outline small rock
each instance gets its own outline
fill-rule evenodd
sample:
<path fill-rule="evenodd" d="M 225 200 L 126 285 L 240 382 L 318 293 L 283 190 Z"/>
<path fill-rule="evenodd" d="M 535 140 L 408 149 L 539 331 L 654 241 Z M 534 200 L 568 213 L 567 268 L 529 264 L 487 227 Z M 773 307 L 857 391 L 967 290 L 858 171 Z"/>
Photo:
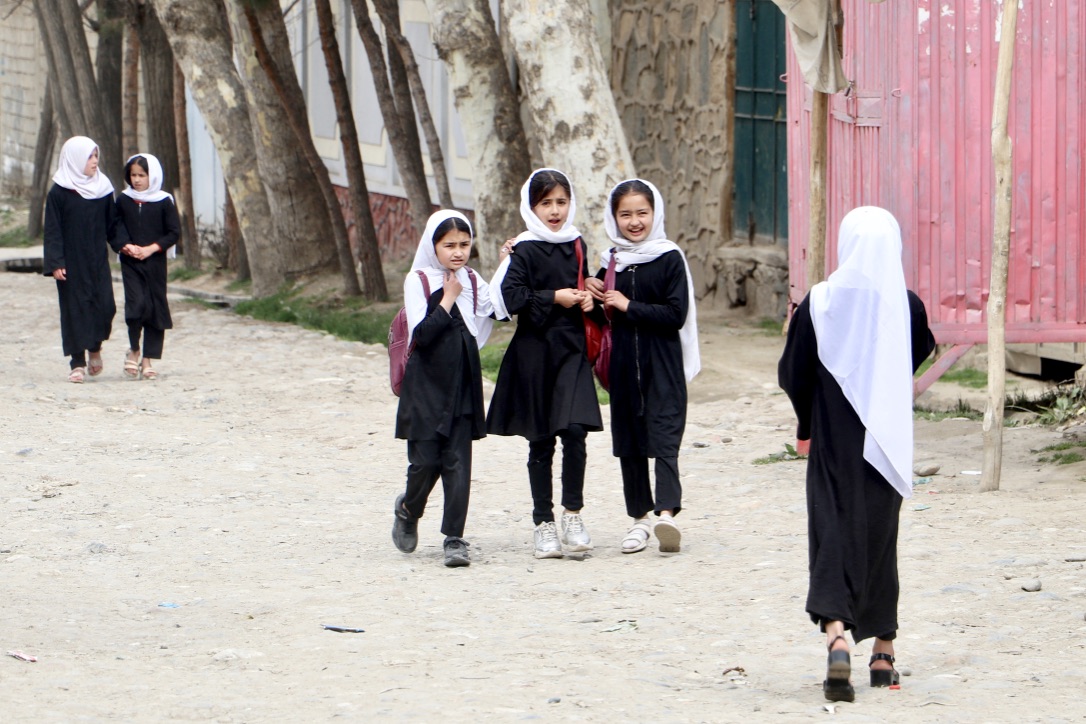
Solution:
<path fill-rule="evenodd" d="M 725 436 L 720 438 L 720 442 L 723 443 L 728 443 L 732 442 L 733 438 L 731 437 Z"/>
<path fill-rule="evenodd" d="M 1028 592 L 1036 592 L 1041 590 L 1042 586 L 1040 579 L 1030 579 L 1021 585 L 1022 590 Z"/>
<path fill-rule="evenodd" d="M 709 447 L 709 443 L 698 441 L 696 441 L 691 444 L 695 448 L 707 448 Z"/>
<path fill-rule="evenodd" d="M 106 544 L 99 542 L 92 542 L 85 547 L 85 551 L 92 554 L 99 554 L 109 552 L 110 548 Z"/>
<path fill-rule="evenodd" d="M 903 676 L 911 676 L 913 672 L 912 671 L 911 667 L 903 666 L 898 668 L 899 673 Z"/>
<path fill-rule="evenodd" d="M 914 474 L 920 477 L 929 477 L 936 474 L 940 469 L 941 466 L 934 464 L 925 464 L 921 465 L 917 465 L 914 469 Z"/>
<path fill-rule="evenodd" d="M 559 697 L 552 697 L 547 700 L 548 705 L 549 704 L 556 704 L 561 702 L 561 698 Z"/>

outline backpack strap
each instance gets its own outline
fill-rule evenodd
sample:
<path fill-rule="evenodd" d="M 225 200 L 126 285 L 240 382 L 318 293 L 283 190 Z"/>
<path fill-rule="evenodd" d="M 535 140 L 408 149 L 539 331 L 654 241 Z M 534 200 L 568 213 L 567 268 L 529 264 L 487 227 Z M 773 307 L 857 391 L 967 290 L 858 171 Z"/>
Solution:
<path fill-rule="evenodd" d="M 424 292 L 424 298 L 428 301 L 431 293 L 427 276 L 423 270 L 420 269 L 416 271 L 420 278 Z"/>
<path fill-rule="evenodd" d="M 477 316 L 478 310 L 477 295 L 478 297 L 478 285 L 477 278 L 474 271 L 469 267 L 465 267 L 469 276 L 471 282 L 473 294 L 473 315 Z"/>

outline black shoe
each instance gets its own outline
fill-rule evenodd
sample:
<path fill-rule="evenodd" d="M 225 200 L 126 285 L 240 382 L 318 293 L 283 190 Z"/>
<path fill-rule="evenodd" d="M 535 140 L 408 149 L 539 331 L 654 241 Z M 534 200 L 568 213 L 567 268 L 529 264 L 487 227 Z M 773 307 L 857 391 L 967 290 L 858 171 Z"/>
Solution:
<path fill-rule="evenodd" d="M 837 636 L 830 643 L 828 647 L 829 651 L 827 665 L 827 676 L 823 686 L 825 698 L 830 701 L 841 701 L 852 702 L 855 698 L 855 690 L 850 682 L 851 666 L 850 650 L 833 650 L 833 645 L 838 640 L 845 640 L 843 636 Z"/>
<path fill-rule="evenodd" d="M 392 539 L 396 547 L 404 553 L 411 553 L 416 549 L 418 541 L 417 526 L 417 519 L 411 517 L 403 507 L 404 493 L 396 497 L 394 512 L 394 523 L 392 531 Z"/>
<path fill-rule="evenodd" d="M 878 670 L 870 669 L 870 687 L 879 687 L 898 686 L 900 682 L 899 672 L 892 667 L 896 659 L 889 654 L 881 653 L 876 653 L 871 656 L 869 666 L 878 660 L 883 660 L 890 663 L 891 668 Z"/>
<path fill-rule="evenodd" d="M 469 566 L 471 561 L 468 549 L 469 543 L 462 538 L 450 536 L 444 541 L 445 563 L 445 567 L 454 567 Z"/>

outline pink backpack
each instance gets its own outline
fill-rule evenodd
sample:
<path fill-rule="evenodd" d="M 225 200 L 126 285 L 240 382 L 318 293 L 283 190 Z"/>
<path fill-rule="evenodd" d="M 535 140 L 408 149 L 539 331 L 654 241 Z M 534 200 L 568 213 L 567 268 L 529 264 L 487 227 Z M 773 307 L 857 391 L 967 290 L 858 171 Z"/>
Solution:
<path fill-rule="evenodd" d="M 389 369 L 391 388 L 395 395 L 399 397 L 408 360 L 414 348 L 414 340 L 408 345 L 409 332 L 407 317 L 405 308 L 401 308 L 397 313 L 390 326 L 388 337 Z M 466 267 L 471 282 L 473 294 L 473 312 L 477 312 L 477 279 L 474 272 L 471 268 Z M 422 283 L 425 298 L 428 300 L 431 294 L 427 275 L 421 270 L 416 270 Z"/>

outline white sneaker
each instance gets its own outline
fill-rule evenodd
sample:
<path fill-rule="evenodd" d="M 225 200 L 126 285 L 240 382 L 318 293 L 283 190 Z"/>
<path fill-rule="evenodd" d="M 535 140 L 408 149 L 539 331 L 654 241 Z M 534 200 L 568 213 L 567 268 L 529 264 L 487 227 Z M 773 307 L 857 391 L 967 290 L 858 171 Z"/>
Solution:
<path fill-rule="evenodd" d="M 562 547 L 559 541 L 556 526 L 553 521 L 545 521 L 536 526 L 534 532 L 535 556 L 537 559 L 554 558 L 559 558 L 563 557 Z"/>
<path fill-rule="evenodd" d="M 681 533 L 671 516 L 661 516 L 656 523 L 654 527 L 654 534 L 659 542 L 659 552 L 679 552 L 681 547 Z"/>
<path fill-rule="evenodd" d="M 561 540 L 568 552 L 584 552 L 592 549 L 591 539 L 579 513 L 562 513 L 562 531 Z"/>

